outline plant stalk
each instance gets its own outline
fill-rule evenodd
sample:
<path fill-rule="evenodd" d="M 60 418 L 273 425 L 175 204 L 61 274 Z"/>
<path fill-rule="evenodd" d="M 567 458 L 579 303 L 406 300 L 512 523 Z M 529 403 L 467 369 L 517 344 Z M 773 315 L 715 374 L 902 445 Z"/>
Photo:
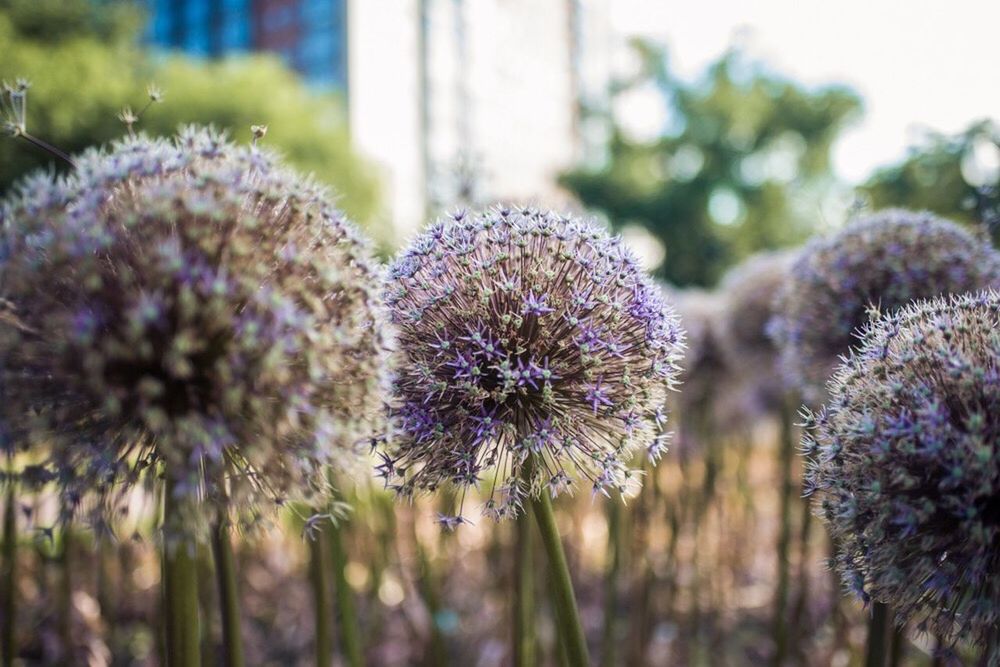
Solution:
<path fill-rule="evenodd" d="M 329 593 L 330 589 L 324 555 L 324 540 L 321 534 L 312 537 L 308 542 L 310 553 L 310 571 L 314 602 L 314 609 L 316 660 L 317 667 L 329 667 L 332 661 L 333 641 L 331 629 L 332 625 L 332 614 L 329 604 Z"/>
<path fill-rule="evenodd" d="M 363 667 L 364 663 L 360 628 L 352 591 L 346 576 L 347 556 L 343 541 L 344 519 L 340 519 L 326 528 L 323 533 L 328 536 L 333 568 L 339 619 L 341 645 L 348 667 Z"/>
<path fill-rule="evenodd" d="M 183 516 L 184 500 L 175 499 L 173 484 L 168 484 L 164 500 L 164 528 L 163 567 L 166 618 L 166 650 L 168 667 L 201 667 L 200 642 L 201 638 L 197 573 L 197 542 L 193 535 L 183 527 L 187 519 Z"/>
<path fill-rule="evenodd" d="M 230 535 L 229 524 L 224 507 L 220 506 L 216 524 L 212 529 L 212 549 L 215 562 L 215 576 L 218 589 L 220 612 L 222 624 L 223 660 L 224 667 L 242 667 L 245 663 L 241 634 L 238 587 L 235 560 Z"/>
<path fill-rule="evenodd" d="M 533 548 L 533 535 L 529 516 L 524 511 L 516 518 L 516 549 L 514 565 L 516 585 L 516 594 L 514 602 L 514 667 L 533 667 L 536 663 L 536 656 L 534 582 L 532 558 Z"/>
<path fill-rule="evenodd" d="M 618 597 L 618 582 L 621 563 L 620 537 L 621 527 L 621 511 L 620 502 L 611 498 L 608 502 L 608 543 L 607 547 L 608 565 L 605 580 L 605 600 L 601 663 L 602 667 L 613 667 L 616 663 L 616 620 Z"/>
<path fill-rule="evenodd" d="M 532 505 L 549 563 L 554 596 L 570 667 L 586 667 L 590 664 L 586 642 L 576 602 L 571 578 L 549 495 L 543 491 L 540 495 L 532 500 Z"/>
<path fill-rule="evenodd" d="M 865 663 L 865 667 L 885 667 L 888 655 L 889 641 L 889 623 L 890 613 L 886 604 L 874 601 L 871 616 L 868 623 L 868 632 Z"/>
<path fill-rule="evenodd" d="M 793 487 L 792 472 L 794 453 L 794 444 L 791 409 L 787 400 L 780 411 L 779 456 L 779 508 L 780 524 L 777 548 L 777 563 L 778 567 L 772 626 L 775 644 L 773 664 L 777 667 L 783 664 L 787 658 L 789 637 L 788 626 L 789 569 L 790 565 L 789 561 L 791 537 L 791 511 Z"/>
<path fill-rule="evenodd" d="M 13 481 L 8 479 L 3 524 L 3 547 L 2 578 L 3 584 L 2 607 L 2 630 L 0 634 L 2 641 L 2 651 L 0 655 L 2 662 L 2 667 L 12 667 L 16 653 L 15 636 L 17 603 L 17 596 L 15 591 L 17 571 L 16 562 L 17 531 L 16 518 L 16 500 Z"/>
<path fill-rule="evenodd" d="M 62 653 L 62 658 L 68 663 L 73 663 L 73 642 L 72 633 L 73 601 L 73 546 L 74 540 L 70 526 L 67 522 L 63 529 L 58 564 L 60 586 L 58 600 L 58 622 Z"/>

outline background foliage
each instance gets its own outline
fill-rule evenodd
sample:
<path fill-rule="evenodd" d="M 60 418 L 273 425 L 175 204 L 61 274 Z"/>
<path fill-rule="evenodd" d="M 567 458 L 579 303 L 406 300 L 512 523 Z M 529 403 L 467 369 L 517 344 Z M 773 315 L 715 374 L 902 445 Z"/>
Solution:
<path fill-rule="evenodd" d="M 576 170 L 564 176 L 563 182 L 585 205 L 603 211 L 615 224 L 638 223 L 649 229 L 666 246 L 666 259 L 660 269 L 661 276 L 678 285 L 710 285 L 726 267 L 757 250 L 801 242 L 813 226 L 823 194 L 835 183 L 830 169 L 830 147 L 841 131 L 862 108 L 859 96 L 842 86 L 811 90 L 746 62 L 738 52 L 727 53 L 710 68 L 704 82 L 687 83 L 671 74 L 663 50 L 642 42 L 635 46 L 642 60 L 642 70 L 633 80 L 621 83 L 621 91 L 652 83 L 668 104 L 673 119 L 661 138 L 651 142 L 635 142 L 616 126 L 610 139 L 608 164 L 599 170 Z"/>
<path fill-rule="evenodd" d="M 268 124 L 267 144 L 282 151 L 293 165 L 333 186 L 347 215 L 360 222 L 369 221 L 377 206 L 378 193 L 374 172 L 350 150 L 342 108 L 334 96 L 309 90 L 292 71 L 273 56 L 246 55 L 205 62 L 178 55 L 165 56 L 143 50 L 139 43 L 142 18 L 133 5 L 117 2 L 92 2 L 88 0 L 0 0 L 0 79 L 28 78 L 33 84 L 28 97 L 28 131 L 69 153 L 121 136 L 126 130 L 116 116 L 125 104 L 137 111 L 146 103 L 146 85 L 153 82 L 165 92 L 164 101 L 147 111 L 137 128 L 155 134 L 171 134 L 180 123 L 209 123 L 229 130 L 234 137 L 249 139 L 251 124 Z M 52 162 L 51 157 L 19 142 L 4 141 L 0 143 L 0 192 L 7 189 L 19 175 Z"/>

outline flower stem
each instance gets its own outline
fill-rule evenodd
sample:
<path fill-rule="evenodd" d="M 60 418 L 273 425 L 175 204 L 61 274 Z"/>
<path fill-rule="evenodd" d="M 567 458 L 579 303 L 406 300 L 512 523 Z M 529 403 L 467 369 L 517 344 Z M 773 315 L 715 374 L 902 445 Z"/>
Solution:
<path fill-rule="evenodd" d="M 241 636 L 238 588 L 234 556 L 229 531 L 229 526 L 224 507 L 220 507 L 216 524 L 212 529 L 212 549 L 215 562 L 215 575 L 218 588 L 220 612 L 222 622 L 223 660 L 224 667 L 241 667 L 245 664 Z"/>
<path fill-rule="evenodd" d="M 787 658 L 789 635 L 788 631 L 789 561 L 791 534 L 791 510 L 793 486 L 792 473 L 792 466 L 794 455 L 794 439 L 792 433 L 792 419 L 789 401 L 785 402 L 780 412 L 779 471 L 779 506 L 780 526 L 777 547 L 777 562 L 778 568 L 772 625 L 775 643 L 774 665 L 782 665 Z"/>
<path fill-rule="evenodd" d="M 329 667 L 331 663 L 333 646 L 331 629 L 332 625 L 332 615 L 329 605 L 329 585 L 324 556 L 324 540 L 321 534 L 312 537 L 308 542 L 310 553 L 310 572 L 314 604 L 315 640 L 316 663 L 317 667 Z"/>
<path fill-rule="evenodd" d="M 363 667 L 364 663 L 362 645 L 359 624 L 352 592 L 346 576 L 347 557 L 343 542 L 344 518 L 328 525 L 324 531 L 328 538 L 332 560 L 338 610 L 341 645 L 348 667 Z"/>
<path fill-rule="evenodd" d="M 2 667 L 12 667 L 16 653 L 15 643 L 16 605 L 17 598 L 14 588 L 16 584 L 16 542 L 17 538 L 16 529 L 16 501 L 13 481 L 8 480 L 3 525 L 3 561 L 2 579 L 3 583 L 2 614 L 2 653 L 0 657 Z"/>
<path fill-rule="evenodd" d="M 1000 666 L 1000 624 L 992 628 L 987 638 L 987 642 L 980 660 L 981 667 L 996 667 Z"/>
<path fill-rule="evenodd" d="M 74 539 L 68 522 L 62 532 L 62 541 L 58 564 L 60 579 L 60 586 L 58 600 L 59 618 L 59 631 L 62 648 L 62 657 L 68 664 L 73 662 L 72 612 L 73 606 L 73 545 Z"/>
<path fill-rule="evenodd" d="M 569 661 L 570 667 L 585 667 L 590 664 L 586 642 L 573 590 L 571 578 L 549 496 L 544 491 L 531 501 L 549 563 L 555 603 Z"/>
<path fill-rule="evenodd" d="M 898 667 L 902 664 L 906 653 L 907 643 L 907 627 L 893 622 L 892 627 L 890 651 L 888 663 L 889 667 Z"/>
<path fill-rule="evenodd" d="M 199 667 L 201 663 L 200 642 L 201 638 L 196 558 L 198 545 L 192 534 L 184 528 L 186 521 L 182 515 L 184 501 L 174 497 L 173 484 L 168 483 L 164 500 L 164 528 L 163 567 L 166 619 L 166 650 L 168 667 Z"/>
<path fill-rule="evenodd" d="M 618 598 L 617 593 L 620 566 L 621 562 L 620 539 L 621 510 L 619 501 L 611 498 L 608 502 L 608 566 L 605 582 L 605 601 L 601 664 L 606 667 L 613 667 L 616 663 L 616 655 L 615 651 L 616 641 L 616 620 Z"/>
<path fill-rule="evenodd" d="M 516 594 L 514 602 L 514 663 L 516 667 L 530 667 L 536 664 L 535 653 L 536 647 L 534 609 L 534 581 L 532 560 L 533 546 L 532 532 L 530 518 L 526 513 L 521 513 L 516 520 L 516 549 L 514 567 L 516 583 Z"/>
<path fill-rule="evenodd" d="M 865 667 L 885 667 L 888 653 L 888 629 L 890 613 L 888 607 L 884 603 L 874 602 L 871 616 L 869 620 L 865 663 Z"/>

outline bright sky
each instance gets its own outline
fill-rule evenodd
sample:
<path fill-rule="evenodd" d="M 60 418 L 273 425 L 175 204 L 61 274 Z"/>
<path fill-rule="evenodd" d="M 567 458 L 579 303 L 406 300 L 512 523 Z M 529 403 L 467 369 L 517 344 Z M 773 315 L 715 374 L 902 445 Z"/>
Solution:
<path fill-rule="evenodd" d="M 666 41 L 674 71 L 686 77 L 697 76 L 735 40 L 745 45 L 749 53 L 787 76 L 810 85 L 845 83 L 857 90 L 865 100 L 865 117 L 842 137 L 833 154 L 837 173 L 848 182 L 862 181 L 875 167 L 897 161 L 926 128 L 952 133 L 963 129 L 973 120 L 989 117 L 1000 120 L 1000 75 L 997 28 L 1000 24 L 1000 2 L 991 0 L 649 0 L 611 0 L 615 31 Z"/>

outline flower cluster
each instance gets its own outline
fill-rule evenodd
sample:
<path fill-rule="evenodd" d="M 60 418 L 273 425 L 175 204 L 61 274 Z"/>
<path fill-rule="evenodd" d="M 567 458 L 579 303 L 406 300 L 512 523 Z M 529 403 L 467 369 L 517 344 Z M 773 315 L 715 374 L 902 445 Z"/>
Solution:
<path fill-rule="evenodd" d="M 778 350 L 770 333 L 770 324 L 775 313 L 775 298 L 787 281 L 794 254 L 787 252 L 766 252 L 753 256 L 727 272 L 720 284 L 724 302 L 719 318 L 719 340 L 729 368 L 734 372 L 730 380 L 740 386 L 733 392 L 739 403 L 735 410 L 742 422 L 778 410 L 784 399 L 784 386 L 778 370 Z"/>
<path fill-rule="evenodd" d="M 251 519 L 259 515 L 261 498 L 280 503 L 290 496 L 311 496 L 325 489 L 325 466 L 352 466 L 377 433 L 385 432 L 383 401 L 391 343 L 385 332 L 379 270 L 366 243 L 333 206 L 322 188 L 278 166 L 274 157 L 255 148 L 236 146 L 212 131 L 188 129 L 172 141 L 131 138 L 107 150 L 86 152 L 68 178 L 32 177 L 2 207 L 3 244 L 0 248 L 0 294 L 9 306 L 0 326 L 0 365 L 5 396 L 3 415 L 9 423 L 24 425 L 31 441 L 46 446 L 71 506 L 96 493 L 101 517 L 116 509 L 113 501 L 149 470 L 166 472 L 175 493 L 203 497 L 222 490 L 217 480 L 227 477 L 230 500 Z"/>
<path fill-rule="evenodd" d="M 475 217 L 460 213 L 426 231 L 392 264 L 385 298 L 399 332 L 400 366 L 393 390 L 399 432 L 380 469 L 389 484 L 404 496 L 451 482 L 461 488 L 477 485 L 485 471 L 495 470 L 500 486 L 491 490 L 484 513 L 498 520 L 516 514 L 525 497 L 545 492 L 555 495 L 571 487 L 575 472 L 589 479 L 596 493 L 627 489 L 637 478 L 627 467 L 636 449 L 644 448 L 656 459 L 666 443 L 664 400 L 677 375 L 683 338 L 679 325 L 658 287 L 647 278 L 621 241 L 584 222 L 537 210 L 497 208 Z"/>
<path fill-rule="evenodd" d="M 889 603 L 902 620 L 915 620 L 936 633 L 983 642 L 1000 621 L 1000 293 L 993 291 L 918 302 L 874 322 L 865 331 L 861 344 L 838 368 L 829 385 L 828 407 L 810 418 L 803 446 L 808 462 L 807 489 L 821 498 L 821 510 L 838 544 L 837 563 L 846 585 L 864 598 Z"/>
<path fill-rule="evenodd" d="M 900 210 L 885 210 L 857 220 L 832 237 L 814 240 L 802 252 L 792 266 L 789 280 L 779 296 L 776 318 L 772 330 L 781 351 L 782 372 L 789 385 L 802 392 L 804 398 L 811 403 L 822 401 L 824 384 L 841 356 L 847 353 L 854 342 L 854 333 L 866 324 L 868 307 L 877 306 L 889 312 L 913 300 L 1000 286 L 1000 255 L 989 243 L 953 223 L 928 213 L 917 213 Z"/>

